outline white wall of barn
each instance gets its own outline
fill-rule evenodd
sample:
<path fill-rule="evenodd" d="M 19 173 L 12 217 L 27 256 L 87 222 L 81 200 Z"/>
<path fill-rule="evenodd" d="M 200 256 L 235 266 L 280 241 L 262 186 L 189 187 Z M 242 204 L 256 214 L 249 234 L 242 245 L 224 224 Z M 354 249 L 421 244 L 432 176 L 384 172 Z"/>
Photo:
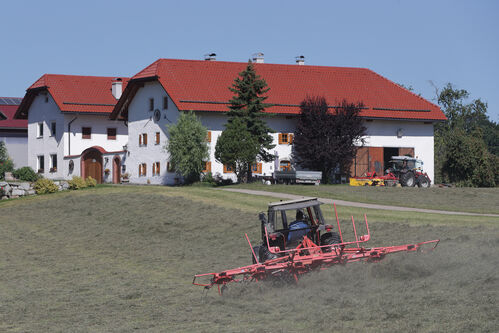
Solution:
<path fill-rule="evenodd" d="M 12 160 L 16 169 L 21 167 L 28 166 L 28 137 L 24 133 L 20 134 L 21 133 L 8 132 L 10 133 L 0 133 L 0 141 L 4 142 L 9 156 Z"/>
<path fill-rule="evenodd" d="M 168 139 L 168 133 L 166 125 L 176 123 L 179 116 L 179 111 L 169 98 L 168 109 L 163 109 L 163 98 L 168 95 L 158 82 L 150 82 L 140 88 L 128 107 L 129 117 L 128 129 L 129 133 L 128 147 L 129 153 L 126 167 L 131 183 L 174 184 L 181 179 L 175 173 L 167 171 L 168 154 L 164 148 Z M 366 146 L 379 147 L 392 147 L 413 148 L 417 157 L 423 160 L 425 170 L 433 181 L 434 174 L 433 149 L 433 124 L 420 121 L 382 120 L 365 121 L 367 129 Z M 214 159 L 216 141 L 224 129 L 227 119 L 226 115 L 218 112 L 196 112 L 202 123 L 211 133 L 211 142 L 209 142 L 209 158 L 212 174 L 236 180 L 235 175 L 231 173 L 224 173 L 223 165 Z M 266 123 L 276 132 L 272 134 L 275 146 L 271 153 L 277 156 L 279 161 L 286 160 L 293 162 L 292 155 L 292 144 L 279 144 L 278 139 L 279 133 L 293 133 L 296 127 L 297 118 L 284 115 L 273 115 L 265 118 Z M 270 176 L 275 170 L 275 162 L 262 164 L 262 173 L 255 175 Z M 154 112 L 149 110 L 149 102 L 150 98 L 154 99 L 154 109 L 160 110 L 162 116 L 158 122 L 153 119 Z M 159 175 L 152 176 L 152 164 L 160 161 L 161 170 Z M 139 135 L 145 133 L 148 137 L 148 145 L 139 146 Z M 145 176 L 139 176 L 139 166 L 142 162 L 146 164 L 147 172 Z M 155 132 L 160 132 L 160 142 L 157 146 L 154 142 Z M 401 137 L 396 136 L 401 128 Z"/>

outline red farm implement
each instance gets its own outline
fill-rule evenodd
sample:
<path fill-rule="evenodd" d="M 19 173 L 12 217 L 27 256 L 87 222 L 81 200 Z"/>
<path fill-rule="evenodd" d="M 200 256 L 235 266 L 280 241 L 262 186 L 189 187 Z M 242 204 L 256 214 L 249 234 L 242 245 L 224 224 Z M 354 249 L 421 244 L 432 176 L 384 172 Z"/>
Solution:
<path fill-rule="evenodd" d="M 344 241 L 336 208 L 334 205 L 338 232 L 332 231 L 333 226 L 325 223 L 320 207 L 322 203 L 315 198 L 309 198 L 269 204 L 268 216 L 260 212 L 262 239 L 262 244 L 257 246 L 251 246 L 249 238 L 245 235 L 251 249 L 253 264 L 228 270 L 218 273 L 208 273 L 195 275 L 193 281 L 194 285 L 202 286 L 208 289 L 216 285 L 220 295 L 229 282 L 258 281 L 273 279 L 288 281 L 297 281 L 300 276 L 311 271 L 326 269 L 333 265 L 359 261 L 377 262 L 383 259 L 386 255 L 399 252 L 420 251 L 424 245 L 431 244 L 433 250 L 438 244 L 439 240 L 434 240 L 411 244 L 381 247 L 368 247 L 364 245 L 371 237 L 366 215 L 364 215 L 366 234 L 358 236 L 356 223 L 351 217 L 354 236 L 354 241 Z M 288 224 L 288 216 L 290 211 L 296 212 L 296 220 Z M 278 222 L 282 222 L 282 228 L 276 228 Z"/>

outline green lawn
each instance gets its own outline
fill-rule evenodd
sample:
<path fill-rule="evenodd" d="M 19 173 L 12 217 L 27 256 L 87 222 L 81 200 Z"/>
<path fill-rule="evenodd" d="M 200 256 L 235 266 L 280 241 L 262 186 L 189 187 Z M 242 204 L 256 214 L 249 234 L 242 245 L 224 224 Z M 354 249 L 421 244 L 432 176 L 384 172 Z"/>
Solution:
<path fill-rule="evenodd" d="M 318 186 L 298 185 L 264 185 L 260 183 L 253 183 L 251 184 L 241 184 L 230 186 L 232 187 L 252 189 L 301 195 L 336 199 L 359 202 L 398 206 L 467 212 L 499 214 L 499 187 L 495 188 L 438 188 L 438 187 L 426 189 L 419 188 L 385 187 L 355 187 L 347 185 L 322 185 Z"/>
<path fill-rule="evenodd" d="M 276 286 L 271 283 L 233 284 L 222 298 L 213 289 L 204 294 L 202 288 L 191 285 L 193 274 L 217 271 L 249 264 L 251 259 L 244 232 L 255 242 L 259 237 L 258 212 L 266 209 L 267 203 L 275 198 L 249 196 L 200 187 L 123 186 L 105 187 L 0 202 L 0 332 L 132 332 L 185 331 L 214 332 L 296 332 L 304 330 L 330 332 L 374 332 L 415 331 L 419 332 L 468 331 L 493 332 L 498 327 L 497 304 L 499 293 L 499 218 L 451 217 L 434 214 L 393 214 L 385 211 L 367 210 L 373 237 L 370 245 L 392 245 L 438 238 L 442 240 L 436 251 L 426 254 L 411 253 L 394 255 L 377 264 L 352 264 L 307 275 L 296 285 Z M 346 221 L 352 213 L 360 220 L 364 210 L 339 206 L 341 219 Z M 325 207 L 327 220 L 333 218 L 330 207 Z M 351 235 L 351 229 L 344 227 L 346 235 Z"/>

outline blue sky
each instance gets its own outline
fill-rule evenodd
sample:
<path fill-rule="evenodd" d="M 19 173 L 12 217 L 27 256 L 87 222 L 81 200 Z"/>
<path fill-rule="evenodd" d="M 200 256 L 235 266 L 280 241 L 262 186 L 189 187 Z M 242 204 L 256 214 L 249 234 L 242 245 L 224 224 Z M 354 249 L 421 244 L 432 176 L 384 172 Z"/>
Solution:
<path fill-rule="evenodd" d="M 429 100 L 434 100 L 435 90 L 430 81 L 440 88 L 449 81 L 459 88 L 468 90 L 473 98 L 480 98 L 488 103 L 490 119 L 499 122 L 499 1 L 406 1 L 398 0 L 376 1 L 235 1 L 92 1 L 18 1 L 2 2 L 0 25 L 0 96 L 22 97 L 29 85 L 45 73 L 114 76 L 131 76 L 159 58 L 203 59 L 204 54 L 215 51 L 218 60 L 233 61 L 246 61 L 254 52 L 264 52 L 266 63 L 294 63 L 294 56 L 305 55 L 307 65 L 366 67 L 396 82 L 409 86 Z"/>

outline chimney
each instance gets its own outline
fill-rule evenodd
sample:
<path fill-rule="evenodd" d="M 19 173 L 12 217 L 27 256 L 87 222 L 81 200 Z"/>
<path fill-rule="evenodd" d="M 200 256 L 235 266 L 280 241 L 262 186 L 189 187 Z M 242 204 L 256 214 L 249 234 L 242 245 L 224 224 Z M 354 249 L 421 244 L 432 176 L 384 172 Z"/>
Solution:
<path fill-rule="evenodd" d="M 216 53 L 208 53 L 210 54 L 205 54 L 204 56 L 204 60 L 207 61 L 215 61 L 216 59 Z"/>
<path fill-rule="evenodd" d="M 305 57 L 303 55 L 295 57 L 296 61 L 296 64 L 300 65 L 304 65 L 305 63 Z"/>
<path fill-rule="evenodd" d="M 112 87 L 111 92 L 112 90 L 112 94 L 117 100 L 121 97 L 122 93 L 122 87 L 123 83 L 121 78 L 115 78 L 112 83 Z"/>
<path fill-rule="evenodd" d="M 260 52 L 253 54 L 252 62 L 253 61 L 255 63 L 264 63 L 264 54 Z"/>

